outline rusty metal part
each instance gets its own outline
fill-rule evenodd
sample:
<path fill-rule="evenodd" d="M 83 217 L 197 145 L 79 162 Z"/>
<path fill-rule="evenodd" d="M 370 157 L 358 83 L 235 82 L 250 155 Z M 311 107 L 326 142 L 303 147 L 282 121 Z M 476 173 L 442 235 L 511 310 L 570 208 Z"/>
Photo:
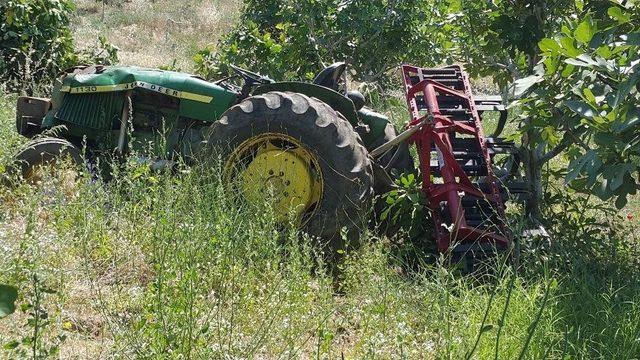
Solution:
<path fill-rule="evenodd" d="M 26 97 L 19 97 L 17 102 L 16 115 L 16 129 L 19 134 L 28 137 L 32 137 L 40 132 L 42 121 L 44 117 L 51 107 L 51 100 L 46 98 Z"/>

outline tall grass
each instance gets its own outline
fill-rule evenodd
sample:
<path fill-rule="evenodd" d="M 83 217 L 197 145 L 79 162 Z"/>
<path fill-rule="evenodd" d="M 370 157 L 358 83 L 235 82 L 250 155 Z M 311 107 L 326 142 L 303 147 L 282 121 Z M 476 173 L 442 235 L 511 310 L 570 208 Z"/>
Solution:
<path fill-rule="evenodd" d="M 553 229 L 554 245 L 544 248 L 532 240 L 523 241 L 524 253 L 519 271 L 500 263 L 481 278 L 460 275 L 442 259 L 435 264 L 408 268 L 376 233 L 363 233 L 363 246 L 348 253 L 342 268 L 341 292 L 336 294 L 333 279 L 312 249 L 313 239 L 276 225 L 269 209 L 240 207 L 221 181 L 216 168 L 196 167 L 173 174 L 154 173 L 132 163 L 117 172 L 114 180 L 107 183 L 84 177 L 68 191 L 61 191 L 55 179 L 47 179 L 38 187 L 0 188 L 0 281 L 20 287 L 20 304 L 29 304 L 38 292 L 48 321 L 38 324 L 38 355 L 58 347 L 62 358 L 136 357 L 147 358 L 478 358 L 586 358 L 627 359 L 640 357 L 640 288 L 636 245 L 638 237 L 633 228 L 610 225 L 619 219 L 611 214 L 603 217 L 568 198 L 559 199 Z M 0 101 L 0 155 L 3 166 L 23 141 L 13 132 L 13 97 L 1 96 Z M 32 310 L 27 308 L 0 321 L 0 345 L 33 336 Z M 0 350 L 1 357 L 21 357 L 28 345 L 21 344 L 12 349 Z M 600 227 L 591 226 L 594 218 L 603 223 Z"/>

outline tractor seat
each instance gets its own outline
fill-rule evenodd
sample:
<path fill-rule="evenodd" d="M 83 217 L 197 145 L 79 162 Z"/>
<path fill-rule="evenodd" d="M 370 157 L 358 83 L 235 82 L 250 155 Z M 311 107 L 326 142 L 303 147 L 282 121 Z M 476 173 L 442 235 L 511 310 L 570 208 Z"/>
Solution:
<path fill-rule="evenodd" d="M 314 84 L 329 88 L 337 92 L 339 88 L 339 83 L 342 76 L 346 68 L 346 62 L 336 62 L 336 63 L 329 65 L 318 74 L 313 81 Z"/>

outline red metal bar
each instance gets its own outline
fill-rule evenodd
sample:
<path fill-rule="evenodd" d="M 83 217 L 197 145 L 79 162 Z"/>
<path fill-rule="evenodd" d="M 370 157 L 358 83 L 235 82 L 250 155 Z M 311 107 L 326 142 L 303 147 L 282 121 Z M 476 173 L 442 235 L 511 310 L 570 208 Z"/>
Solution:
<path fill-rule="evenodd" d="M 411 141 L 417 145 L 422 177 L 422 188 L 429 202 L 435 226 L 438 249 L 443 252 L 449 250 L 452 244 L 481 242 L 494 244 L 498 246 L 508 246 L 510 242 L 510 235 L 504 223 L 504 206 L 500 197 L 495 177 L 491 169 L 491 160 L 486 144 L 480 120 L 473 98 L 467 75 L 460 66 L 437 69 L 424 69 L 404 64 L 402 68 L 408 107 L 411 117 L 406 127 L 419 126 L 426 117 L 430 121 L 412 136 Z M 454 152 L 463 152 L 468 149 L 455 149 L 451 139 L 454 134 L 473 136 L 481 152 L 482 163 L 490 189 L 490 193 L 485 193 L 471 180 L 455 157 Z M 501 224 L 469 226 L 466 218 L 461 196 L 471 196 L 488 202 L 499 216 Z M 463 122 L 443 114 L 439 98 L 447 99 L 457 104 L 455 110 L 466 110 L 474 120 L 470 124 L 467 120 Z M 448 83 L 452 78 L 452 72 L 462 90 L 449 87 L 437 81 L 439 74 L 446 74 Z M 437 156 L 437 167 L 442 183 L 433 183 L 431 167 L 431 159 L 434 152 Z M 477 160 L 471 159 L 472 165 Z"/>
<path fill-rule="evenodd" d="M 442 153 L 438 155 L 438 160 L 441 174 L 445 184 L 449 186 L 456 184 L 456 174 L 449 164 L 451 159 L 450 159 L 453 149 L 447 132 L 437 132 L 434 138 L 438 151 Z M 434 88 L 434 84 L 430 81 L 426 80 L 417 84 L 416 87 L 423 85 L 425 83 L 423 88 L 424 98 L 428 108 L 429 113 L 435 117 L 436 120 L 434 128 L 443 123 L 437 100 L 436 92 Z M 446 192 L 446 197 L 451 218 L 456 226 L 465 226 L 464 214 L 464 210 L 460 208 L 460 201 L 457 188 L 452 188 Z"/>

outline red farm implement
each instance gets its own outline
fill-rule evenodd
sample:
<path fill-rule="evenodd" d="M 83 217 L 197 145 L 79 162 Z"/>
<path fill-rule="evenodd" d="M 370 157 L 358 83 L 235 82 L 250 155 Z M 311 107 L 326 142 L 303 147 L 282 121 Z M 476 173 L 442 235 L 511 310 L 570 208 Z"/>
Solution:
<path fill-rule="evenodd" d="M 407 102 L 411 118 L 406 126 L 405 137 L 411 143 L 416 145 L 422 178 L 422 189 L 428 201 L 434 222 L 437 247 L 440 252 L 450 251 L 460 254 L 507 250 L 511 248 L 512 236 L 505 219 L 505 203 L 507 188 L 499 176 L 495 174 L 492 165 L 495 154 L 513 154 L 513 144 L 496 139 L 506 123 L 506 110 L 498 97 L 474 98 L 470 86 L 468 76 L 461 66 L 455 65 L 442 68 L 422 68 L 404 65 L 402 70 Z M 494 137 L 486 138 L 483 132 L 481 114 L 487 111 L 498 111 L 500 116 Z"/>

